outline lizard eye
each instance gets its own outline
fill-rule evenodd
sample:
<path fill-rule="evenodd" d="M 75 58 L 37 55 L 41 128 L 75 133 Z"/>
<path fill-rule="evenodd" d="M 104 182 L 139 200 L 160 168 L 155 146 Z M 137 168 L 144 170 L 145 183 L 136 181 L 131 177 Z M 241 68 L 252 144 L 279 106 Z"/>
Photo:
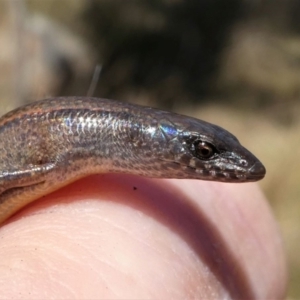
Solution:
<path fill-rule="evenodd" d="M 198 141 L 194 143 L 194 147 L 195 153 L 200 159 L 208 159 L 212 157 L 215 153 L 216 152 L 214 147 L 209 143 L 201 141 Z"/>

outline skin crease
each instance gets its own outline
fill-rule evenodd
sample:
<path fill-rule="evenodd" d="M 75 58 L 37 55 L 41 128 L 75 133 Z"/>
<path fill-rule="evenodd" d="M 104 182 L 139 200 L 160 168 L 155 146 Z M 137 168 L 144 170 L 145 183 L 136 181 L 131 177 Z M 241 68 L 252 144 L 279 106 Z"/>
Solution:
<path fill-rule="evenodd" d="M 120 174 L 106 174 L 87 177 L 36 201 L 8 220 L 0 229 L 0 275 L 1 299 L 88 299 L 115 298 L 138 299 L 143 298 L 164 299 L 283 299 L 286 291 L 287 274 L 284 254 L 278 228 L 266 201 L 255 183 L 239 184 L 228 184 L 191 180 L 150 179 Z"/>

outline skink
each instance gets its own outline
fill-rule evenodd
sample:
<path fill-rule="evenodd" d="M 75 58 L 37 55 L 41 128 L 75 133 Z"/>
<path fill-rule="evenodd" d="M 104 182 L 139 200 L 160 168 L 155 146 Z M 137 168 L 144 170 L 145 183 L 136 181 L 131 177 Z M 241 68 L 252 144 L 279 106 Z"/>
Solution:
<path fill-rule="evenodd" d="M 257 158 L 242 146 L 232 134 L 218 126 L 193 118 L 151 108 L 104 99 L 84 97 L 60 97 L 38 101 L 9 112 L 0 119 L 0 145 L 1 149 L 0 172 L 0 223 L 30 202 L 82 177 L 96 173 L 127 173 L 150 177 L 198 179 L 228 182 L 241 182 L 254 181 L 264 178 L 265 168 Z"/>

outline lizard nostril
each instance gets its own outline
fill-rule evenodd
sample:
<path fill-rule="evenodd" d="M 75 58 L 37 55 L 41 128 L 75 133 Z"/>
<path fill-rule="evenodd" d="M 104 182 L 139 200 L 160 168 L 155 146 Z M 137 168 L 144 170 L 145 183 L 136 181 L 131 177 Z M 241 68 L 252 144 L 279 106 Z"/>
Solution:
<path fill-rule="evenodd" d="M 249 163 L 245 160 L 243 158 L 240 162 L 242 166 L 246 167 L 248 164 Z"/>

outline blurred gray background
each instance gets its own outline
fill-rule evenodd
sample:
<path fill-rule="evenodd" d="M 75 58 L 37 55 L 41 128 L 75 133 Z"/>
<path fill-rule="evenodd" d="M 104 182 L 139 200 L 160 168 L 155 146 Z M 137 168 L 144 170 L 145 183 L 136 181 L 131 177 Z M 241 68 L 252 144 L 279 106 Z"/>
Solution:
<path fill-rule="evenodd" d="M 2 114 L 22 104 L 39 99 L 60 95 L 88 95 L 110 98 L 163 108 L 204 119 L 224 127 L 236 135 L 242 143 L 261 159 L 267 169 L 267 176 L 260 184 L 272 207 L 282 231 L 290 272 L 288 299 L 300 299 L 300 100 L 300 0 L 294 0 L 97 0 L 0 0 L 0 110 Z"/>

